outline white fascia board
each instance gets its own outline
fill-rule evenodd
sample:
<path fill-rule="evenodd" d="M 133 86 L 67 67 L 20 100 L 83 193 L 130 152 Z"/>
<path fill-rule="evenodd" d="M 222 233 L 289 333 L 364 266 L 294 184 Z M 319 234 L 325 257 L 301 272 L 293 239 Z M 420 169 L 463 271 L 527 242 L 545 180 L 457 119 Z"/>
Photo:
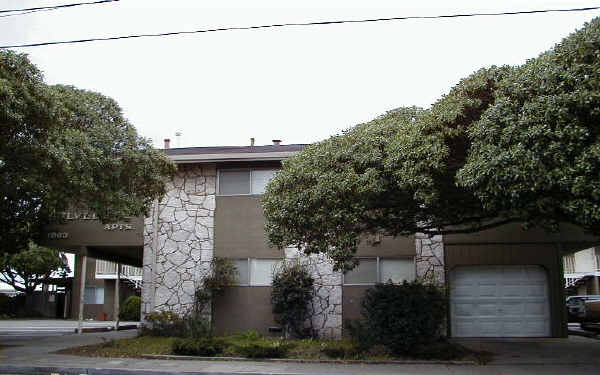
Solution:
<path fill-rule="evenodd" d="M 252 153 L 233 153 L 211 154 L 195 154 L 173 155 L 169 155 L 169 158 L 173 161 L 177 163 L 213 162 L 224 161 L 250 161 L 273 160 L 279 160 L 288 158 L 298 153 L 298 151 L 289 151 L 285 152 Z"/>

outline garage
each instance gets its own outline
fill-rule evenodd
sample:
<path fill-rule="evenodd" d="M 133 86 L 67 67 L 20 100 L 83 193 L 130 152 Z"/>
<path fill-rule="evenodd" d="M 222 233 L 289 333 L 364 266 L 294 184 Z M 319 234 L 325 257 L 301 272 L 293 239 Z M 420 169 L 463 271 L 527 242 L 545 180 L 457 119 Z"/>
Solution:
<path fill-rule="evenodd" d="M 451 332 L 453 337 L 546 337 L 551 336 L 551 328 L 550 305 L 548 276 L 544 268 L 534 265 L 508 265 L 482 266 L 457 266 L 450 273 L 450 308 Z"/>

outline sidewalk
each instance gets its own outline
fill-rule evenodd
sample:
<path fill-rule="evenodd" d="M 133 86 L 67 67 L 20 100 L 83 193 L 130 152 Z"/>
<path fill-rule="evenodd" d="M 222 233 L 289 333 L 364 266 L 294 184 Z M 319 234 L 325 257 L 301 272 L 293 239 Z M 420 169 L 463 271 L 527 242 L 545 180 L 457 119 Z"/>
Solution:
<path fill-rule="evenodd" d="M 543 371 L 545 375 L 560 374 L 597 374 L 600 363 L 596 353 L 600 353 L 600 341 L 583 338 L 570 339 L 502 340 L 493 342 L 470 340 L 466 345 L 491 350 L 506 350 L 504 354 L 500 353 L 498 360 L 487 366 L 426 365 L 365 365 L 288 363 L 199 361 L 163 360 L 151 360 L 128 358 L 99 358 L 52 354 L 57 350 L 69 347 L 100 343 L 106 340 L 136 336 L 135 330 L 103 333 L 89 333 L 81 335 L 70 335 L 33 340 L 13 341 L 13 344 L 21 345 L 0 350 L 0 374 L 49 374 L 54 373 L 74 375 L 84 374 L 93 375 L 141 374 L 146 375 L 171 375 L 183 373 L 190 375 L 208 374 L 212 375 L 227 374 L 296 374 L 300 375 L 317 374 L 331 375 L 336 374 L 373 374 L 377 375 L 408 374 L 535 374 Z M 571 360 L 568 354 L 587 346 L 586 354 Z M 512 356 L 516 353 L 522 353 L 517 362 Z M 540 360 L 532 361 L 537 355 Z"/>

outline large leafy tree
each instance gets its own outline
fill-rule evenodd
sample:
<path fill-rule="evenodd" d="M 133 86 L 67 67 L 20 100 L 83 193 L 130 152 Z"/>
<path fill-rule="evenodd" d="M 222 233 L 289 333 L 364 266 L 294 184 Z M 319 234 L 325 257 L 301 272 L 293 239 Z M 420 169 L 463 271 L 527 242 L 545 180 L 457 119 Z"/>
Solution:
<path fill-rule="evenodd" d="M 94 211 L 104 221 L 144 214 L 153 198 L 163 195 L 165 181 L 175 168 L 165 155 L 151 146 L 148 140 L 138 136 L 132 125 L 125 119 L 119 106 L 114 100 L 97 93 L 66 86 L 49 86 L 45 84 L 41 72 L 23 55 L 8 51 L 0 51 L 0 252 L 15 252 L 26 248 L 29 239 L 35 238 L 44 224 L 60 218 L 60 213 L 68 209 L 81 209 Z"/>
<path fill-rule="evenodd" d="M 308 253 L 327 253 L 334 261 L 337 269 L 350 269 L 356 264 L 353 256 L 363 234 L 377 232 L 389 235 L 467 233 L 499 226 L 513 221 L 554 228 L 558 222 L 574 223 L 594 233 L 600 233 L 600 150 L 598 142 L 600 107 L 600 20 L 595 20 L 551 50 L 519 67 L 493 67 L 479 70 L 461 81 L 428 109 L 402 108 L 390 112 L 368 123 L 358 125 L 342 134 L 308 147 L 284 163 L 283 168 L 268 186 L 263 201 L 267 232 L 270 242 L 280 247 L 296 246 Z"/>
<path fill-rule="evenodd" d="M 52 276 L 61 277 L 65 277 L 69 270 L 67 259 L 64 255 L 55 250 L 42 247 L 30 242 L 27 249 L 15 254 L 6 253 L 0 256 L 0 281 L 4 282 L 10 285 L 17 291 L 23 292 L 27 295 L 31 295 L 39 285 L 47 281 Z"/>

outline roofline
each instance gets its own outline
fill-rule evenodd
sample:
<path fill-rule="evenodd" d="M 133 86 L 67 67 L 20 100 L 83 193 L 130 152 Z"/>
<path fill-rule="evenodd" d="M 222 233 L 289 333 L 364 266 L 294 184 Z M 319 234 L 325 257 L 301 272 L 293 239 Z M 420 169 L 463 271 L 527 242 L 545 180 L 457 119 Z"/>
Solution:
<path fill-rule="evenodd" d="M 171 160 L 179 164 L 190 163 L 200 163 L 230 161 L 265 161 L 280 160 L 288 158 L 300 152 L 298 151 L 285 151 L 281 152 L 250 153 L 226 153 L 204 154 L 193 154 L 167 155 Z"/>

